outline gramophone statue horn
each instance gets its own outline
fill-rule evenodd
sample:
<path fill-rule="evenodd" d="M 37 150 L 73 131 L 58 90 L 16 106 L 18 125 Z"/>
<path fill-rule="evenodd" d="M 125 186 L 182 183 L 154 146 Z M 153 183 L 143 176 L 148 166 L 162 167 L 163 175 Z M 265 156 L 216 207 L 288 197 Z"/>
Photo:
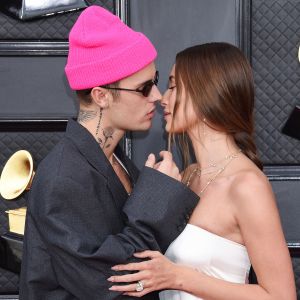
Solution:
<path fill-rule="evenodd" d="M 21 195 L 23 191 L 30 189 L 32 181 L 34 175 L 33 166 L 33 160 L 31 154 L 25 150 L 21 150 L 14 153 L 8 160 L 3 169 L 0 180 L 0 193 L 3 198 L 9 200 L 13 199 Z"/>

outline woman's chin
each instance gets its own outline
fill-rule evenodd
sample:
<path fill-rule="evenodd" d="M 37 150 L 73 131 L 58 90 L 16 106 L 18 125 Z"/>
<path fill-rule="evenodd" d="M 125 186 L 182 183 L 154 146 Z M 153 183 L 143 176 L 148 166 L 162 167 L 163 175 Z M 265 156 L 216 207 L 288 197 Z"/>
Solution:
<path fill-rule="evenodd" d="M 167 122 L 165 126 L 165 131 L 168 133 L 170 133 L 170 127 L 171 127 Z"/>

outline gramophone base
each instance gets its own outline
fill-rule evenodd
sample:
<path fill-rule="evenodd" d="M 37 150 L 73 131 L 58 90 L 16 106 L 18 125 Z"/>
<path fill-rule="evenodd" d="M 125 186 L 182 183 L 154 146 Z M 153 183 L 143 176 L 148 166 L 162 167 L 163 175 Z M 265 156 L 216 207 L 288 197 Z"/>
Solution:
<path fill-rule="evenodd" d="M 0 237 L 0 267 L 4 269 L 6 269 L 15 273 L 19 274 L 21 269 L 22 254 L 23 246 L 23 237 L 22 235 L 14 234 L 16 233 L 7 232 Z"/>

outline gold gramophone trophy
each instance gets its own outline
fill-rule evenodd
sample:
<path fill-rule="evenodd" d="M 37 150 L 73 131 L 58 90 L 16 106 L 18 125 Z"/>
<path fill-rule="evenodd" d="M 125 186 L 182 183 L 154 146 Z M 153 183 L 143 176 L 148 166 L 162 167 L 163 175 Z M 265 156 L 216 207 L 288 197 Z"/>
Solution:
<path fill-rule="evenodd" d="M 33 160 L 31 154 L 25 150 L 21 150 L 16 152 L 9 158 L 4 167 L 1 175 L 0 182 L 0 193 L 3 198 L 7 200 L 11 200 L 16 198 L 22 194 L 25 190 L 29 190 L 31 186 L 32 180 L 34 175 L 33 164 Z M 5 211 L 8 213 L 9 221 L 9 231 L 15 233 L 23 235 L 24 233 L 25 222 L 26 212 L 26 207 L 21 207 L 21 208 Z"/>

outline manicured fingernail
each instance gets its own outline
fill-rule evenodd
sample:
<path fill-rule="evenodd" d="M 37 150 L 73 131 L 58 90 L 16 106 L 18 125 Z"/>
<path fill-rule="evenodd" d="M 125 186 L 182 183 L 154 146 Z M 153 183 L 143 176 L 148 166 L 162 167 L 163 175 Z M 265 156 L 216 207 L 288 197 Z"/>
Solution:
<path fill-rule="evenodd" d="M 113 282 L 113 277 L 109 277 L 108 279 L 107 277 L 107 280 Z"/>
<path fill-rule="evenodd" d="M 110 268 L 113 270 L 118 270 L 118 266 L 114 266 Z"/>
<path fill-rule="evenodd" d="M 115 290 L 115 287 L 113 286 L 108 289 L 110 290 Z"/>

